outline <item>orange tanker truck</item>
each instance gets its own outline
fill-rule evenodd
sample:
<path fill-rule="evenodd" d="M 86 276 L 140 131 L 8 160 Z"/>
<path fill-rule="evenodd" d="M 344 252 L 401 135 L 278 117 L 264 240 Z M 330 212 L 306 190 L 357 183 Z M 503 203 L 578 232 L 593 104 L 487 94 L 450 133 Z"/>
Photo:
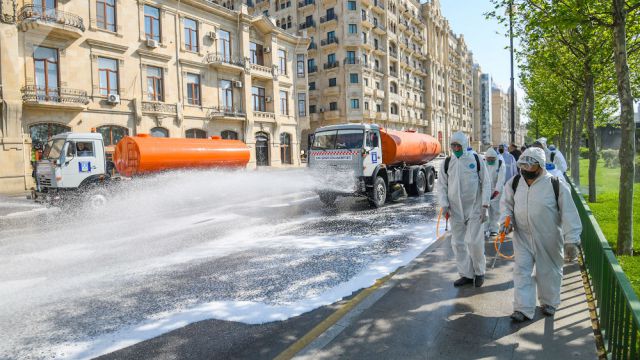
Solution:
<path fill-rule="evenodd" d="M 409 131 L 401 131 L 387 130 L 375 124 L 343 124 L 318 128 L 313 135 L 309 151 L 308 166 L 313 169 L 319 170 L 319 174 L 333 178 L 337 177 L 341 174 L 353 174 L 356 181 L 351 189 L 352 182 L 326 181 L 327 184 L 334 184 L 318 190 L 320 200 L 326 204 L 332 204 L 338 196 L 366 196 L 373 207 L 380 207 L 389 199 L 397 198 L 405 188 L 409 195 L 420 196 L 427 192 L 432 191 L 436 177 L 436 171 L 429 162 L 440 154 L 442 145 L 432 136 Z"/>
<path fill-rule="evenodd" d="M 90 205 L 97 207 L 104 204 L 106 197 L 101 188 L 113 180 L 161 171 L 192 168 L 245 168 L 250 158 L 249 148 L 240 140 L 224 140 L 218 137 L 203 139 L 158 138 L 143 134 L 123 137 L 115 147 L 112 162 L 107 159 L 102 135 L 97 133 L 67 133 L 57 134 L 49 141 L 42 158 L 38 163 L 36 177 L 37 189 L 31 194 L 32 198 L 50 202 L 83 194 Z M 119 174 L 111 176 L 114 166 Z"/>

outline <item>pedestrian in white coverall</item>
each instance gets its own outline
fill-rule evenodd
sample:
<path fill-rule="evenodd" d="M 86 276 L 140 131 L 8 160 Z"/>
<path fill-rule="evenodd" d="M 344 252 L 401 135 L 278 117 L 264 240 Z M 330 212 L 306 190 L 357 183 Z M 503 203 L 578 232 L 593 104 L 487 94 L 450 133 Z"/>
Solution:
<path fill-rule="evenodd" d="M 544 150 L 532 146 L 519 157 L 518 165 L 522 173 L 506 183 L 501 201 L 502 220 L 501 231 L 509 232 L 513 230 L 513 241 L 515 260 L 513 276 L 514 286 L 514 311 L 511 317 L 514 322 L 521 322 L 531 319 L 535 316 L 536 300 L 536 292 L 543 314 L 550 316 L 554 314 L 560 303 L 560 294 L 564 257 L 573 260 L 577 255 L 582 227 L 580 219 L 569 189 L 565 182 L 559 180 L 547 172 L 544 167 L 546 159 Z M 511 225 L 506 229 L 504 220 L 508 215 L 511 219 Z"/>
<path fill-rule="evenodd" d="M 508 152 L 508 146 L 505 144 L 500 144 L 498 147 L 498 152 L 504 161 L 505 169 L 505 176 L 503 184 L 517 174 L 517 170 L 515 157 Z"/>
<path fill-rule="evenodd" d="M 438 198 L 444 214 L 450 216 L 452 248 L 456 258 L 457 269 L 461 277 L 453 283 L 456 287 L 474 283 L 477 288 L 483 285 L 486 266 L 486 260 L 484 250 L 484 239 L 483 223 L 487 220 L 491 188 L 491 182 L 484 162 L 476 153 L 466 151 L 468 144 L 467 137 L 461 132 L 455 132 L 451 138 L 451 146 L 452 154 L 442 163 L 437 184 L 438 188 Z"/>
<path fill-rule="evenodd" d="M 543 137 L 538 139 L 534 142 L 532 146 L 540 148 L 544 150 L 546 158 L 546 164 L 545 168 L 551 172 L 555 175 L 560 176 L 567 171 L 567 165 L 566 160 L 562 153 L 553 146 L 547 147 L 547 139 Z"/>
<path fill-rule="evenodd" d="M 489 221 L 485 224 L 487 232 L 488 230 L 491 236 L 495 236 L 498 234 L 498 230 L 500 217 L 500 200 L 503 190 L 505 181 L 506 167 L 503 161 L 499 159 L 498 153 L 491 147 L 485 154 L 486 165 L 491 181 L 491 192 L 489 212 Z"/>

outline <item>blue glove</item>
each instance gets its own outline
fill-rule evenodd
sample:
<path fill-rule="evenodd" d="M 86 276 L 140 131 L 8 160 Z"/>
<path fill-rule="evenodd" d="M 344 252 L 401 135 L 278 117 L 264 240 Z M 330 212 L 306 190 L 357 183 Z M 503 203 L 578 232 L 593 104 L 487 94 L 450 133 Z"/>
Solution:
<path fill-rule="evenodd" d="M 550 171 L 555 169 L 555 165 L 552 163 L 546 163 L 547 164 L 545 166 L 546 170 Z"/>

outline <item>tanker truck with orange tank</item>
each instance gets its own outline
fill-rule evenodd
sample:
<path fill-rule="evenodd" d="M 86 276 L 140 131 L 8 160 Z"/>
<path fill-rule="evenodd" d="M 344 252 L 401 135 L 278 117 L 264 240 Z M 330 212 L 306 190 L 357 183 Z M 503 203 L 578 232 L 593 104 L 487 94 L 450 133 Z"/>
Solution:
<path fill-rule="evenodd" d="M 366 196 L 373 207 L 382 207 L 388 199 L 394 199 L 405 190 L 410 195 L 419 196 L 432 191 L 437 174 L 435 169 L 429 162 L 441 153 L 441 144 L 430 135 L 407 131 L 388 130 L 374 124 L 342 124 L 317 128 L 311 138 L 308 161 L 309 168 L 318 170 L 320 176 L 332 177 L 338 174 L 352 174 L 356 182 L 347 181 L 345 188 L 326 188 L 317 190 L 321 201 L 328 205 L 332 204 L 338 196 Z"/>
<path fill-rule="evenodd" d="M 49 141 L 43 155 L 36 168 L 36 181 L 37 187 L 30 196 L 37 201 L 52 203 L 68 198 L 74 198 L 84 194 L 83 200 L 93 207 L 103 206 L 107 199 L 104 187 L 108 186 L 114 181 L 135 176 L 169 170 L 203 168 L 245 168 L 250 158 L 249 148 L 240 140 L 224 140 L 218 137 L 203 139 L 163 138 L 150 137 L 147 133 L 134 136 L 125 136 L 116 144 L 112 162 L 108 160 L 102 135 L 98 133 L 74 133 L 68 132 L 53 136 Z M 115 167 L 118 173 L 112 174 Z"/>

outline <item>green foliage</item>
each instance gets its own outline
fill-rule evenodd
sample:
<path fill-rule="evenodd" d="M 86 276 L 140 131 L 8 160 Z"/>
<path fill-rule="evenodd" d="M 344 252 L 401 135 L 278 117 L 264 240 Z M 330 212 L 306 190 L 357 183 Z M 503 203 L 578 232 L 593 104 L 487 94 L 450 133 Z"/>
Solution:
<path fill-rule="evenodd" d="M 580 158 L 584 159 L 588 159 L 589 157 L 589 148 L 585 147 L 580 147 Z"/>
<path fill-rule="evenodd" d="M 601 154 L 605 164 L 604 166 L 608 168 L 614 168 L 619 167 L 620 163 L 619 162 L 619 151 L 617 150 L 611 149 L 601 150 Z"/>

